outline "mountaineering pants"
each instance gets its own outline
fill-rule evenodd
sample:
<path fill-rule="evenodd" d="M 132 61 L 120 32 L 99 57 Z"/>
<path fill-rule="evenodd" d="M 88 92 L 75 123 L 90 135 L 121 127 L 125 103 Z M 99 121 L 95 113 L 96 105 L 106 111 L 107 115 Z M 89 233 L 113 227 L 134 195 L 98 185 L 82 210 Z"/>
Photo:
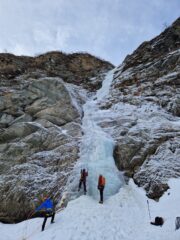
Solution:
<path fill-rule="evenodd" d="M 52 212 L 46 212 L 44 218 L 44 220 L 42 226 L 42 231 L 44 231 L 45 225 L 48 217 L 51 217 L 51 223 L 55 222 L 54 221 L 55 216 L 55 212 L 51 211 Z"/>
<path fill-rule="evenodd" d="M 100 198 L 100 202 L 103 202 L 103 196 L 104 186 L 99 186 Z"/>
<path fill-rule="evenodd" d="M 83 183 L 84 189 L 84 193 L 86 193 L 86 181 L 80 179 L 79 184 L 79 191 L 81 188 L 82 183 Z"/>

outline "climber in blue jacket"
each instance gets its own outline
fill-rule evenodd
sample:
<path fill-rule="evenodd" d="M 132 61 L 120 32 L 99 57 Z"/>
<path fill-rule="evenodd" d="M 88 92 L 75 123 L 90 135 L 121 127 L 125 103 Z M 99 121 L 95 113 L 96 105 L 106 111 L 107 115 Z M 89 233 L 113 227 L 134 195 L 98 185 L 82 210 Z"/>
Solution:
<path fill-rule="evenodd" d="M 44 231 L 45 225 L 48 217 L 51 217 L 51 223 L 54 223 L 55 214 L 55 210 L 53 202 L 50 198 L 46 197 L 44 197 L 43 202 L 35 211 L 38 212 L 36 211 L 41 211 L 42 209 L 42 212 L 41 212 L 44 217 L 44 220 L 42 226 L 42 231 Z"/>

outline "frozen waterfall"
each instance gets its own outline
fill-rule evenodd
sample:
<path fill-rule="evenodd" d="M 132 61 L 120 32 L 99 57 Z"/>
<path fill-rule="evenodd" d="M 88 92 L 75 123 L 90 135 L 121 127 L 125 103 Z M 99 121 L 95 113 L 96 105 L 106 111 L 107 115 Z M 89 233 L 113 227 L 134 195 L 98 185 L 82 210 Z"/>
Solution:
<path fill-rule="evenodd" d="M 104 110 L 100 110 L 97 103 L 103 99 L 108 94 L 111 83 L 113 78 L 113 74 L 114 70 L 111 70 L 106 76 L 101 89 L 97 93 L 93 99 L 97 100 L 88 100 L 84 106 L 83 128 L 84 134 L 81 147 L 79 167 L 85 168 L 88 170 L 89 174 L 87 181 L 87 187 L 88 195 L 98 198 L 99 197 L 99 193 L 97 189 L 98 179 L 99 173 L 106 177 L 106 184 L 105 188 L 104 193 L 105 198 L 114 194 L 118 192 L 123 183 L 123 179 L 122 175 L 118 170 L 115 164 L 113 156 L 114 142 L 111 136 L 104 132 L 104 130 L 97 124 L 102 122 L 104 118 Z"/>

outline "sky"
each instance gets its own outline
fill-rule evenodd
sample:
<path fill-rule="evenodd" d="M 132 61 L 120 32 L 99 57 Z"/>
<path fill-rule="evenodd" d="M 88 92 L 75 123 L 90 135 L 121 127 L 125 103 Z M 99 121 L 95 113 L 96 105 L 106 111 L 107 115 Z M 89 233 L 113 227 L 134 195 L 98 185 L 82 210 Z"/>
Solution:
<path fill-rule="evenodd" d="M 115 65 L 119 65 L 127 55 L 131 53 L 143 42 L 151 39 L 160 33 L 168 26 L 179 17 L 180 0 L 0 0 L 0 52 L 9 52 L 18 55 L 28 55 L 32 56 L 44 53 L 48 51 L 56 50 L 68 53 L 77 52 L 88 52 L 103 59 L 107 60 Z"/>

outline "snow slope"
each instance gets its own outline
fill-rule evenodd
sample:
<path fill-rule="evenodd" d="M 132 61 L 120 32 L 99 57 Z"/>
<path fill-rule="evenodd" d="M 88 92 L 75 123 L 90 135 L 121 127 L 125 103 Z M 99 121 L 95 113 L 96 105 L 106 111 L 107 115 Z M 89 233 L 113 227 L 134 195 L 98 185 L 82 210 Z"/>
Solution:
<path fill-rule="evenodd" d="M 132 182 L 121 188 L 119 192 L 105 201 L 104 205 L 100 205 L 97 201 L 88 196 L 82 196 L 79 198 L 70 202 L 69 203 L 66 209 L 56 215 L 55 221 L 54 225 L 50 225 L 48 220 L 45 231 L 41 233 L 41 226 L 43 219 L 34 219 L 14 225 L 8 225 L 0 224 L 1 240 L 21 240 L 25 239 L 32 240 L 80 240 L 120 240 L 153 240 L 180 240 L 180 229 L 175 232 L 175 217 L 179 215 L 180 217 L 180 196 L 179 192 L 180 184 L 180 180 L 176 179 L 172 179 L 169 184 L 171 188 L 160 200 L 160 202 L 154 202 L 153 200 L 149 200 L 152 219 L 156 216 L 163 216 L 165 220 L 164 226 L 160 227 L 149 224 L 149 217 L 147 207 L 147 199 L 143 190 L 139 188 Z"/>

